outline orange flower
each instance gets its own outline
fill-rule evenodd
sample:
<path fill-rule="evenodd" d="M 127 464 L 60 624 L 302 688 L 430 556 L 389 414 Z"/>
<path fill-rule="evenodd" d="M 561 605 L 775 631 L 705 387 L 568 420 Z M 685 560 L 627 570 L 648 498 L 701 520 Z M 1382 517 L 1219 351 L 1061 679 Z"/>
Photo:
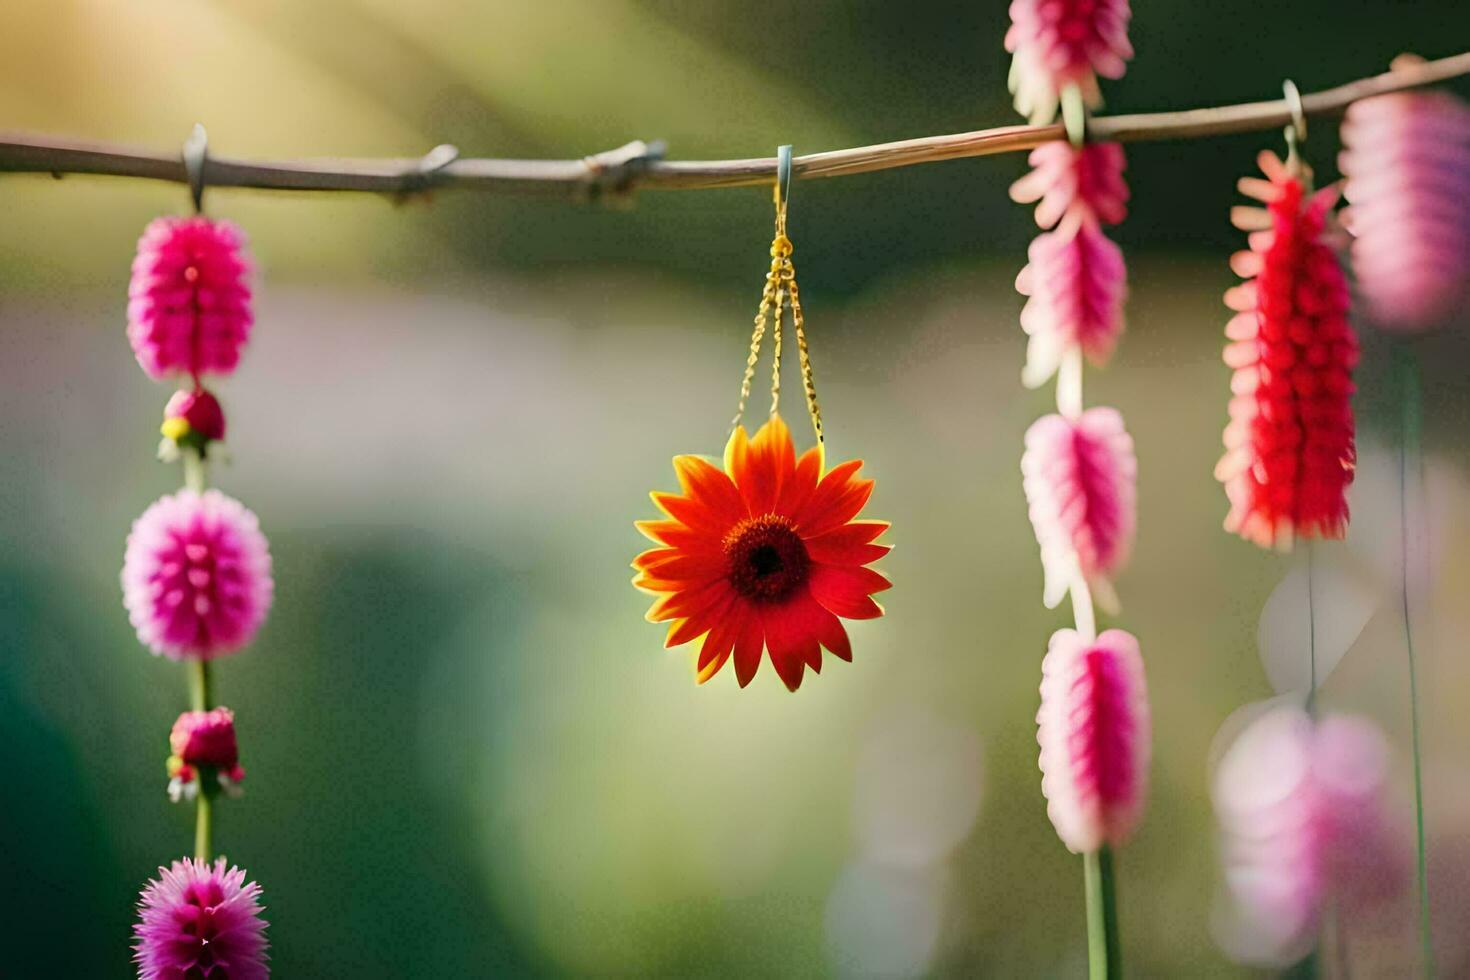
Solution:
<path fill-rule="evenodd" d="M 839 617 L 870 620 L 884 611 L 870 596 L 892 586 L 884 576 L 866 566 L 885 555 L 891 547 L 873 543 L 889 526 L 888 522 L 854 520 L 871 495 L 875 481 L 855 478 L 862 461 L 853 459 L 826 472 L 820 445 L 797 458 L 788 427 L 776 414 L 751 438 L 738 426 L 725 447 L 723 471 L 701 456 L 681 455 L 672 461 L 685 494 L 652 492 L 652 500 L 670 519 L 634 522 L 640 531 L 661 546 L 636 556 L 634 586 L 658 596 L 645 617 L 651 622 L 671 622 L 665 646 L 670 648 L 703 637 L 697 664 L 699 684 L 711 678 L 733 655 L 738 683 L 744 688 L 754 677 L 765 649 L 784 684 L 795 692 L 807 667 L 820 672 L 822 647 L 843 660 L 851 661 L 850 642 Z"/>

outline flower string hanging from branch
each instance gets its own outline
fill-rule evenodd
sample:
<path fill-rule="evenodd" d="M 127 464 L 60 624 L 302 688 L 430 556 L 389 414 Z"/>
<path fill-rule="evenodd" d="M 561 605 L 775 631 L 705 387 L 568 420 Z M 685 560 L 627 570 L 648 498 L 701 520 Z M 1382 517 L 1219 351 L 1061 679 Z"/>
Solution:
<path fill-rule="evenodd" d="M 125 607 L 141 643 L 156 654 L 187 664 L 191 707 L 179 716 L 169 737 L 169 796 L 192 801 L 196 809 L 195 854 L 174 862 L 143 890 L 135 932 L 135 960 L 142 980 L 190 976 L 266 977 L 268 972 L 259 885 L 245 882 L 245 872 L 212 858 L 212 807 L 220 792 L 236 795 L 245 770 L 240 766 L 234 712 L 212 703 L 210 663 L 251 643 L 263 623 L 273 600 L 272 558 L 255 516 L 239 502 L 206 486 L 208 465 L 225 433 L 225 416 L 217 398 L 203 386 L 203 376 L 232 374 L 251 331 L 252 313 L 243 235 L 233 225 L 197 214 L 191 217 L 155 219 L 141 237 L 129 291 L 128 337 L 141 368 L 153 379 L 179 378 L 186 383 L 165 406 L 160 458 L 183 463 L 184 488 L 159 499 L 138 518 L 128 536 L 121 579 Z M 196 211 L 202 211 L 204 148 L 203 127 L 197 127 L 185 149 Z"/>
<path fill-rule="evenodd" d="M 1012 83 L 1017 109 L 1037 123 L 1051 122 L 1060 106 L 1069 140 L 1042 145 L 1030 154 L 1031 172 L 1010 188 L 1017 203 L 1036 204 L 1035 220 L 1043 230 L 1028 249 L 1028 263 L 1016 280 L 1017 290 L 1028 298 L 1019 320 L 1029 340 L 1022 383 L 1037 388 L 1056 378 L 1058 412 L 1036 421 L 1027 432 L 1021 466 L 1024 488 L 1045 571 L 1044 602 L 1051 609 L 1071 595 L 1075 628 L 1056 631 L 1044 660 L 1037 734 L 1047 813 L 1066 848 L 1083 856 L 1090 971 L 1095 980 L 1120 975 L 1121 955 L 1114 884 L 1113 849 L 1126 841 L 1141 819 L 1146 797 L 1152 725 L 1138 639 L 1116 628 L 1097 635 L 1093 599 L 1108 613 L 1120 611 L 1111 579 L 1128 561 L 1136 524 L 1136 461 L 1131 437 L 1116 409 L 1083 407 L 1083 363 L 1103 365 L 1110 359 L 1123 328 L 1126 270 L 1121 251 L 1103 231 L 1126 216 L 1125 159 L 1120 145 L 1086 141 L 1087 109 L 1101 103 L 1095 76 L 1119 77 L 1132 51 L 1125 33 L 1130 10 L 1124 2 L 1014 0 L 1006 48 L 1013 52 Z"/>
<path fill-rule="evenodd" d="M 776 218 L 770 265 L 755 321 L 736 415 L 721 465 L 693 454 L 673 457 L 682 494 L 654 492 L 651 498 L 667 518 L 635 522 L 639 530 L 658 545 L 634 558 L 634 586 L 657 597 L 645 617 L 652 623 L 670 623 L 665 647 L 701 640 L 695 668 L 698 683 L 704 683 L 733 658 L 737 681 L 742 688 L 754 678 L 764 653 L 788 690 L 797 691 L 807 668 L 820 672 L 823 649 L 845 661 L 853 657 L 843 619 L 879 618 L 884 610 L 870 596 L 891 586 L 886 577 L 868 567 L 891 549 L 875 542 L 889 528 L 888 522 L 856 519 L 872 493 L 874 480 L 858 478 L 860 459 L 827 468 L 823 432 L 787 224 L 790 147 L 782 147 L 783 175 L 775 191 Z M 797 343 L 803 388 L 817 444 L 797 457 L 790 431 L 779 413 L 783 315 L 788 302 Z M 772 335 L 771 407 L 768 421 L 750 437 L 741 422 L 766 332 Z"/>
<path fill-rule="evenodd" d="M 1410 587 L 1411 541 L 1425 532 L 1412 513 L 1423 513 L 1422 384 L 1413 339 L 1460 317 L 1470 289 L 1470 107 L 1449 92 L 1431 91 L 1376 96 L 1350 105 L 1342 129 L 1343 151 L 1339 159 L 1348 204 L 1342 219 L 1353 237 L 1350 254 L 1370 324 L 1390 334 L 1395 383 L 1400 403 L 1399 475 L 1400 609 L 1404 634 L 1414 780 L 1417 891 L 1422 968 L 1430 975 L 1434 970 L 1426 837 L 1418 671 Z M 1417 67 L 1422 59 L 1403 54 L 1390 65 L 1394 71 Z M 1416 472 L 1420 503 L 1412 507 Z"/>

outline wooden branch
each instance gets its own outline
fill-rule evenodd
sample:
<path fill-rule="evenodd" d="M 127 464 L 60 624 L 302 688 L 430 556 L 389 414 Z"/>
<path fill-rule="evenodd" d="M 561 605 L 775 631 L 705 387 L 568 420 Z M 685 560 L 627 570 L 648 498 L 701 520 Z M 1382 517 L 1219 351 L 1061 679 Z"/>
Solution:
<path fill-rule="evenodd" d="M 582 160 L 517 160 L 458 157 L 454 147 L 437 147 L 423 158 L 265 161 L 208 156 L 203 171 L 209 187 L 240 187 L 279 190 L 355 191 L 404 196 L 435 188 L 462 188 L 510 193 L 546 193 L 588 196 L 619 195 L 642 189 L 695 189 L 769 184 L 775 179 L 776 157 L 718 161 L 664 161 L 662 144 L 638 141 Z M 1061 123 L 1044 126 L 1018 125 L 809 154 L 795 158 L 792 171 L 797 179 L 843 176 L 932 162 L 1027 150 L 1066 136 Z M 188 183 L 181 154 L 155 152 L 115 145 L 17 133 L 0 133 L 0 172 L 108 175 Z M 1186 111 L 1096 117 L 1087 124 L 1091 139 L 1125 142 L 1182 139 L 1284 127 L 1291 118 L 1286 101 L 1281 99 Z M 1434 61 L 1402 64 L 1385 73 L 1301 97 L 1307 116 L 1337 114 L 1355 101 L 1375 95 L 1427 85 L 1470 74 L 1470 52 Z"/>

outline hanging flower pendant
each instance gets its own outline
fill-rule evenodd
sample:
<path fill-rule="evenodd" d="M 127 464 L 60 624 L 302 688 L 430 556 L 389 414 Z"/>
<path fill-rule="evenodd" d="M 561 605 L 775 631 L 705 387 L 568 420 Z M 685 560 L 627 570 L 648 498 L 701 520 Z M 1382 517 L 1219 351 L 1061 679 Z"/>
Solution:
<path fill-rule="evenodd" d="M 766 653 L 786 688 L 796 691 L 807 668 L 820 672 L 823 649 L 847 662 L 853 657 L 843 619 L 877 619 L 884 611 L 870 596 L 890 587 L 890 581 L 869 566 L 891 549 L 876 542 L 890 524 L 857 518 L 873 491 L 874 480 L 858 478 L 861 460 L 846 461 L 828 470 L 808 346 L 786 228 L 785 194 L 778 190 L 772 258 L 754 328 L 734 428 L 725 449 L 722 466 L 696 455 L 680 455 L 672 459 L 683 493 L 652 492 L 652 499 L 667 518 L 635 522 L 639 530 L 658 545 L 636 557 L 634 586 L 657 597 L 646 616 L 650 622 L 669 623 L 666 648 L 700 640 L 696 679 L 703 684 L 733 658 L 739 686 L 749 685 Z M 817 443 L 798 458 L 790 431 L 778 412 L 782 311 L 789 301 L 798 347 L 804 392 Z M 772 404 L 769 420 L 751 437 L 740 422 L 767 326 L 773 335 Z"/>

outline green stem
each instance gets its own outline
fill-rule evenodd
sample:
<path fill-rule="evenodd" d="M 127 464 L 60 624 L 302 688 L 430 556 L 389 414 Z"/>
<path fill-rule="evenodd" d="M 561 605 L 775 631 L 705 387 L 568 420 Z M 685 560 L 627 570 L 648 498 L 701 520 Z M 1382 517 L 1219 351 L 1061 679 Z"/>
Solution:
<path fill-rule="evenodd" d="M 1122 974 L 1112 850 L 1104 844 L 1099 850 L 1084 854 L 1084 876 L 1088 930 L 1089 974 L 1091 980 L 1118 980 Z"/>
<path fill-rule="evenodd" d="M 207 861 L 211 858 L 212 801 L 209 793 L 202 784 L 202 778 L 196 801 L 196 818 L 194 851 L 196 860 Z"/>
<path fill-rule="evenodd" d="M 199 792 L 196 797 L 195 856 L 197 860 L 207 861 L 211 855 L 212 813 L 212 788 L 205 783 L 205 773 L 199 772 Z M 211 705 L 210 662 L 203 659 L 188 660 L 190 704 L 193 711 L 208 711 Z M 207 484 L 207 463 L 201 453 L 195 449 L 185 448 L 182 455 L 184 482 L 187 489 L 202 494 Z"/>
<path fill-rule="evenodd" d="M 1301 959 L 1283 972 L 1283 980 L 1316 980 L 1321 974 L 1318 949 L 1314 948 Z"/>
<path fill-rule="evenodd" d="M 1307 604 L 1309 624 L 1309 689 L 1304 708 L 1310 716 L 1315 717 L 1317 688 L 1316 630 L 1315 617 L 1314 582 L 1315 550 L 1314 543 L 1310 539 L 1306 545 L 1307 557 Z"/>
<path fill-rule="evenodd" d="M 191 710 L 198 711 L 208 711 L 210 706 L 210 665 L 208 661 L 200 659 L 188 661 L 190 698 Z"/>
<path fill-rule="evenodd" d="M 1411 737 L 1415 794 L 1417 878 L 1419 909 L 1419 926 L 1424 976 L 1435 976 L 1428 889 L 1417 669 L 1410 604 L 1408 468 L 1411 457 L 1418 463 L 1422 482 L 1422 456 L 1420 449 L 1422 422 L 1422 407 L 1418 365 L 1413 353 L 1405 344 L 1397 344 L 1394 351 L 1395 359 L 1401 378 L 1402 406 L 1402 434 L 1399 475 L 1400 505 L 1402 612 L 1406 644 L 1411 714 Z"/>
<path fill-rule="evenodd" d="M 206 488 L 207 480 L 207 463 L 200 452 L 195 449 L 185 447 L 182 451 L 182 461 L 184 484 L 186 488 L 196 493 L 202 494 Z"/>

